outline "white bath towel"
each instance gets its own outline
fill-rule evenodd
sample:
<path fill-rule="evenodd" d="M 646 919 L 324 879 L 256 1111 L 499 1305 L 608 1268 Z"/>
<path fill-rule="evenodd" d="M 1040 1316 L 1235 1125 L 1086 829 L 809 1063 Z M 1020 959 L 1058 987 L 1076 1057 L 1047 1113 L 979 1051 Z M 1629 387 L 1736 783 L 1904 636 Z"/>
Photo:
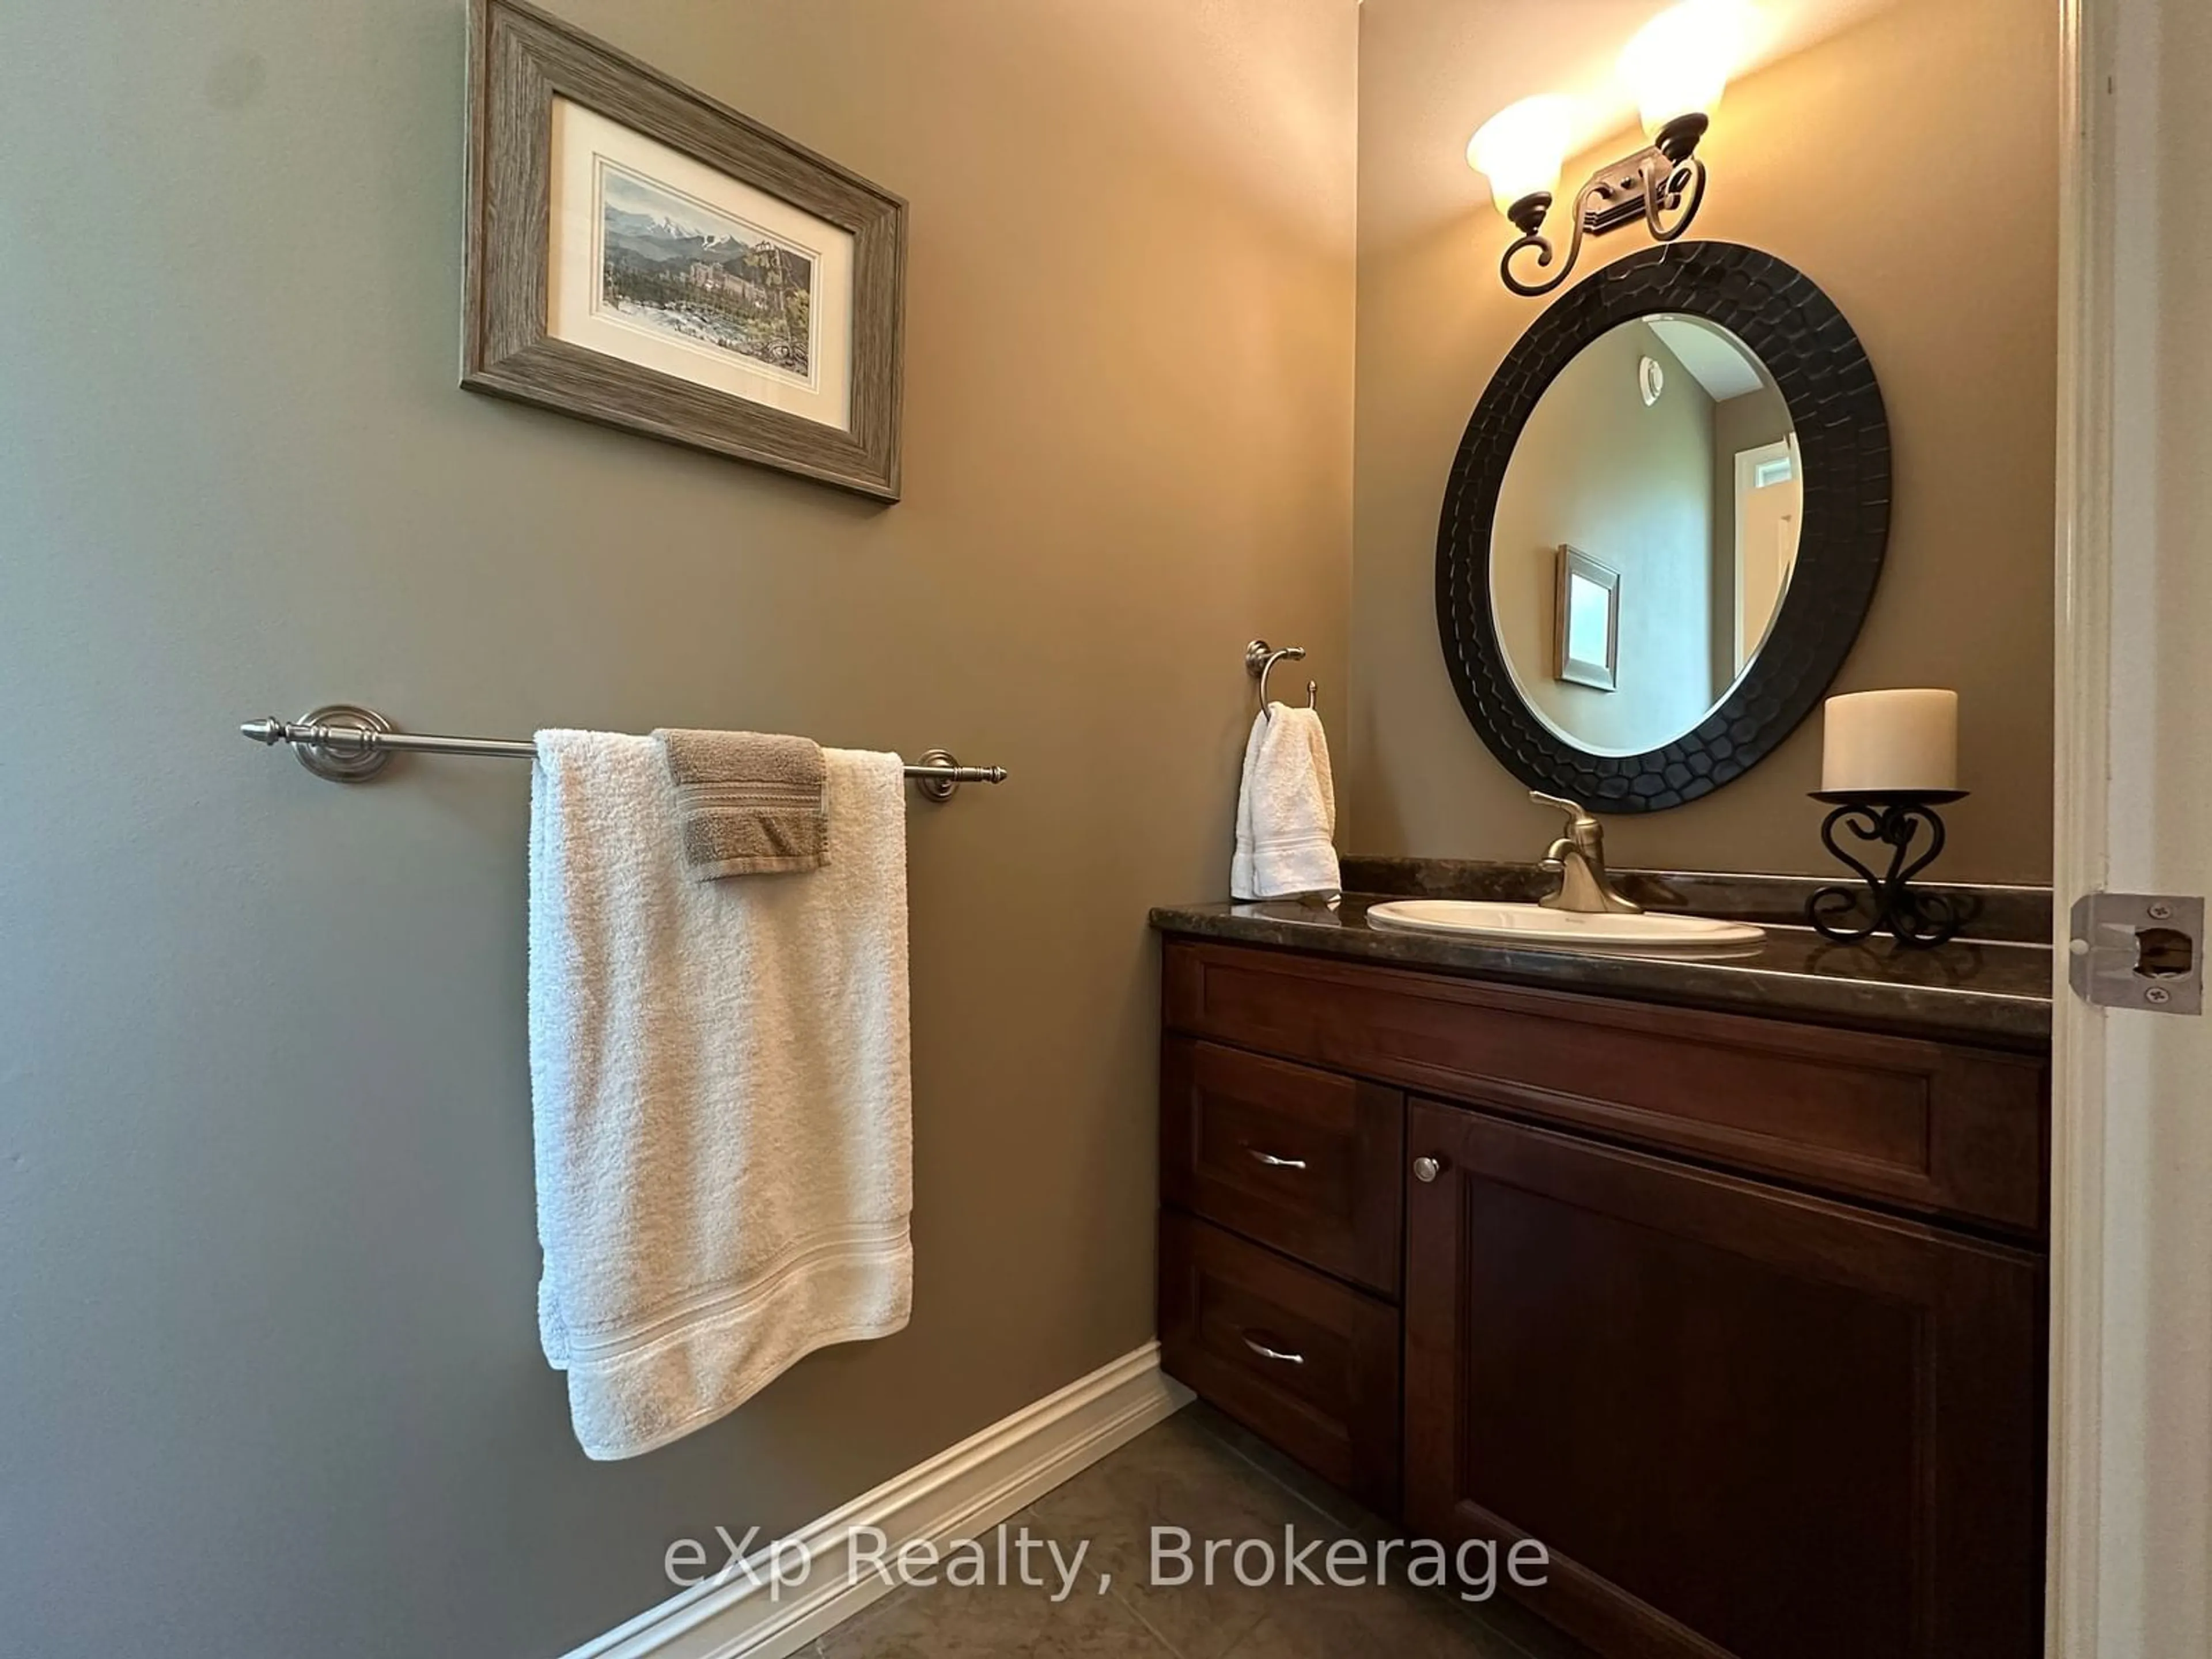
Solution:
<path fill-rule="evenodd" d="M 1334 842 L 1335 811 L 1332 773 L 1324 730 L 1316 711 L 1276 703 L 1255 720 L 1244 755 L 1231 880 L 1233 898 L 1261 899 L 1305 894 L 1335 895 L 1340 889 L 1340 872 Z"/>
<path fill-rule="evenodd" d="M 653 1449 L 731 1411 L 807 1352 L 831 1343 L 887 1335 L 905 1325 L 910 1304 L 910 1091 L 903 787 L 898 756 L 834 750 L 826 753 L 832 855 L 819 871 L 698 882 L 685 866 L 680 810 L 659 746 L 649 738 L 551 730 L 538 733 L 531 817 L 529 1025 L 539 1236 L 545 1261 L 538 1296 L 546 1358 L 567 1373 L 573 1428 L 589 1457 L 612 1460 Z"/>

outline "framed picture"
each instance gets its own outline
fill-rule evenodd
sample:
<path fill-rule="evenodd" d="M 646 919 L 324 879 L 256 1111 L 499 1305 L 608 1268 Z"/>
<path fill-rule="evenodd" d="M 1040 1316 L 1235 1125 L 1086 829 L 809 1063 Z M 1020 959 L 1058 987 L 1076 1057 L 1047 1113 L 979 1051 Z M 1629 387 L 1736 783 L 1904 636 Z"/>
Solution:
<path fill-rule="evenodd" d="M 517 0 L 471 0 L 463 386 L 799 474 L 888 501 L 899 498 L 905 202 L 864 179 Z"/>
<path fill-rule="evenodd" d="M 1568 544 L 1559 548 L 1557 599 L 1557 678 L 1610 692 L 1617 688 L 1620 576 L 1617 571 Z"/>

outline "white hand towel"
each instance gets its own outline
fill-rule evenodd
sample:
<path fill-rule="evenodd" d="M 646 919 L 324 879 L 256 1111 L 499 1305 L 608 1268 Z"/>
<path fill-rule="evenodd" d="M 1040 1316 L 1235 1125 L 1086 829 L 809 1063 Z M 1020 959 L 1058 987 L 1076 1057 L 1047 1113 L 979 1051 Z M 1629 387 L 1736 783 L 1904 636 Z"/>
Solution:
<path fill-rule="evenodd" d="M 731 1411 L 807 1352 L 828 1344 L 890 1334 L 908 1322 L 911 1287 L 910 1086 L 903 787 L 897 755 L 826 751 L 832 854 L 819 871 L 757 880 L 698 882 L 685 865 L 680 808 L 659 744 L 647 738 L 551 730 L 537 734 L 530 868 L 529 1025 L 539 1236 L 544 1258 L 538 1314 L 547 1360 L 567 1373 L 574 1431 L 587 1456 L 621 1459 L 659 1447 Z"/>
<path fill-rule="evenodd" d="M 1231 873 L 1232 897 L 1250 900 L 1313 893 L 1336 895 L 1340 890 L 1340 868 L 1333 842 L 1335 818 L 1333 779 L 1324 730 L 1316 711 L 1276 703 L 1255 720 L 1244 756 Z"/>

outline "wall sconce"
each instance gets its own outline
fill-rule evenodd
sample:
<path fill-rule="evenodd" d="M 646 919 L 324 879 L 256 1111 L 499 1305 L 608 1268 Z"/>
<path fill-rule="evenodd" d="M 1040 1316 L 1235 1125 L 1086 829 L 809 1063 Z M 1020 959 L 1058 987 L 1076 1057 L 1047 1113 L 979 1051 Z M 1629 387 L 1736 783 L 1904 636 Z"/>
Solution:
<path fill-rule="evenodd" d="M 1492 116 L 1473 137 L 1467 151 L 1469 165 L 1488 177 L 1498 210 L 1522 233 L 1500 258 L 1500 279 L 1516 295 L 1536 298 L 1558 288 L 1571 274 L 1585 236 L 1600 236 L 1641 220 L 1656 242 L 1671 242 L 1686 231 L 1701 205 L 1708 174 L 1695 153 L 1741 51 L 1747 21 L 1746 0 L 1686 0 L 1651 19 L 1620 55 L 1618 74 L 1635 97 L 1649 144 L 1596 170 L 1574 195 L 1571 238 L 1565 258 L 1547 280 L 1525 281 L 1513 269 L 1516 257 L 1534 249 L 1536 270 L 1549 270 L 1556 259 L 1553 243 L 1542 234 L 1571 139 L 1574 106 L 1565 97 L 1546 94 L 1522 100 Z"/>

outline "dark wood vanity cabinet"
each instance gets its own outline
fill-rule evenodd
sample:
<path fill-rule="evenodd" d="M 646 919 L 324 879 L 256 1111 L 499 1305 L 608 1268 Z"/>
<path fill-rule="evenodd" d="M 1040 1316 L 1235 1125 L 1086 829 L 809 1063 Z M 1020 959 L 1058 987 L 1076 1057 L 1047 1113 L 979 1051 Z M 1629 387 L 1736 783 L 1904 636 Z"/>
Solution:
<path fill-rule="evenodd" d="M 2048 1073 L 2034 1054 L 1521 988 L 1244 946 L 1169 940 L 1163 1073 L 1162 1337 L 1166 1369 L 1255 1431 L 1424 1537 L 1543 1541 L 1554 1566 L 1527 1602 L 1604 1656 L 1690 1659 L 2029 1659 L 2040 1652 L 2046 1270 L 2042 1244 Z"/>

